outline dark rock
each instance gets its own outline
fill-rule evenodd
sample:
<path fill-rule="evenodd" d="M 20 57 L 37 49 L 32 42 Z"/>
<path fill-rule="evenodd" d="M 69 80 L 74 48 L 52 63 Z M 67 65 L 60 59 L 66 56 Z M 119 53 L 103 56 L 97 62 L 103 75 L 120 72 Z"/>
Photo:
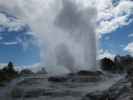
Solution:
<path fill-rule="evenodd" d="M 93 92 L 86 95 L 82 100 L 114 100 L 112 99 L 111 99 L 107 92 L 97 91 L 95 92 Z"/>
<path fill-rule="evenodd" d="M 101 81 L 103 78 L 104 74 L 100 71 L 90 71 L 86 70 L 82 70 L 76 73 L 69 73 L 67 76 L 68 80 L 74 82 L 94 82 Z"/>
<path fill-rule="evenodd" d="M 77 71 L 77 75 L 84 75 L 97 76 L 102 75 L 104 74 L 100 71 L 89 71 L 83 70 L 78 72 Z"/>
<path fill-rule="evenodd" d="M 49 77 L 48 80 L 48 81 L 53 82 L 66 82 L 68 79 L 64 77 L 54 76 L 56 77 L 51 76 L 53 77 Z"/>
<path fill-rule="evenodd" d="M 115 84 L 111 87 L 109 89 L 107 92 L 109 93 L 110 97 L 116 100 L 121 96 L 126 94 L 127 92 L 129 95 L 130 91 L 130 85 L 128 81 L 129 80 L 123 79 L 121 80 Z"/>
<path fill-rule="evenodd" d="M 97 91 L 89 93 L 81 100 L 128 100 L 124 98 L 128 98 L 130 93 L 130 86 L 128 81 L 124 78 L 124 79 L 121 80 L 115 84 L 107 90 L 103 91 Z"/>

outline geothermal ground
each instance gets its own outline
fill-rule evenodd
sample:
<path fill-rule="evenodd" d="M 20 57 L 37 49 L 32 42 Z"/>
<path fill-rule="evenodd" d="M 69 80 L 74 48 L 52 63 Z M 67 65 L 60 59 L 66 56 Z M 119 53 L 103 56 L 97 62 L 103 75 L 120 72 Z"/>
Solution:
<path fill-rule="evenodd" d="M 102 79 L 95 81 L 91 82 L 93 81 L 72 81 L 56 82 L 48 81 L 48 77 L 50 76 L 43 74 L 40 74 L 36 75 L 29 75 L 21 77 L 18 78 L 10 82 L 10 83 L 3 87 L 0 87 L 0 100 L 83 100 L 82 98 L 90 92 L 101 91 L 103 91 L 109 89 L 112 85 L 116 83 L 124 77 L 125 76 L 115 75 L 110 75 L 102 76 Z M 87 100 L 91 100 L 89 99 L 84 99 Z"/>

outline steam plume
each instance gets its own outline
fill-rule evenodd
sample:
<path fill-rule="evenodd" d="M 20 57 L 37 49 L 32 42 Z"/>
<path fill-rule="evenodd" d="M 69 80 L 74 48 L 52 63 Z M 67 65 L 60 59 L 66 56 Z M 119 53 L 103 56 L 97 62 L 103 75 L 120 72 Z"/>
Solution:
<path fill-rule="evenodd" d="M 53 65 L 52 69 L 57 69 L 54 66 L 61 66 L 70 71 L 73 71 L 87 69 L 85 70 L 91 69 L 95 69 L 96 65 L 96 48 L 95 29 L 96 9 L 93 7 L 88 6 L 84 6 L 84 3 L 80 0 L 17 0 L 18 6 L 16 7 L 21 9 L 17 11 L 19 11 L 24 12 L 20 14 L 22 19 L 27 23 L 28 23 L 31 28 L 34 32 L 33 35 L 38 39 L 41 51 L 40 55 L 42 59 L 42 63 L 49 69 L 51 67 L 48 67 Z M 62 71 L 61 68 L 60 71 Z"/>

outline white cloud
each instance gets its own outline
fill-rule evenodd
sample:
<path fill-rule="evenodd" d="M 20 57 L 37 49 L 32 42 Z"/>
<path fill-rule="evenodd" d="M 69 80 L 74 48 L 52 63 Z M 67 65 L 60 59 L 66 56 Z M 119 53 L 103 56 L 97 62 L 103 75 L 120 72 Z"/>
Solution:
<path fill-rule="evenodd" d="M 23 65 L 14 67 L 19 71 L 21 71 L 23 69 L 29 69 L 34 72 L 36 72 L 40 70 L 41 70 L 42 66 L 43 67 L 41 63 L 39 62 L 34 64 L 28 65 Z"/>
<path fill-rule="evenodd" d="M 2 11 L 3 13 L 3 11 L 9 14 L 14 15 L 18 18 L 19 16 L 19 18 L 23 16 L 23 14 L 20 8 L 20 4 L 19 6 L 18 2 L 23 1 L 25 0 L 11 0 L 13 1 L 9 0 L 0 0 L 0 13 Z"/>
<path fill-rule="evenodd" d="M 5 15 L 4 13 L 0 13 L 0 25 L 4 27 L 8 28 L 8 31 L 18 31 L 22 29 L 25 25 L 23 22 L 17 19 L 12 19 L 12 20 Z"/>
<path fill-rule="evenodd" d="M 17 45 L 19 43 L 17 41 L 14 41 L 10 42 L 4 42 L 1 44 L 9 46 L 12 45 Z"/>
<path fill-rule="evenodd" d="M 133 54 L 133 42 L 132 42 L 128 43 L 128 45 L 123 49 L 126 51 L 128 51 L 132 56 Z"/>
<path fill-rule="evenodd" d="M 39 47 L 37 43 L 38 43 L 37 39 L 33 37 L 29 39 L 25 38 L 21 39 L 23 38 L 17 37 L 16 36 L 16 41 L 21 45 L 23 50 L 25 51 L 31 46 L 29 45 L 34 45 Z M 24 34 L 29 35 L 33 35 L 35 33 L 31 32 L 27 32 Z"/>
<path fill-rule="evenodd" d="M 131 33 L 127 36 L 129 37 L 133 37 L 133 33 Z"/>
<path fill-rule="evenodd" d="M 7 64 L 3 63 L 0 63 L 0 69 L 4 68 Z"/>
<path fill-rule="evenodd" d="M 93 4 L 93 6 L 97 8 L 97 14 L 98 12 L 97 18 L 97 22 L 100 24 L 97 27 L 97 37 L 99 37 L 100 38 L 102 34 L 109 33 L 116 30 L 118 28 L 122 26 L 128 25 L 132 20 L 127 21 L 129 16 L 132 14 L 133 14 L 133 1 L 131 0 L 122 0 L 117 2 L 119 2 L 118 5 L 114 5 L 112 4 L 112 0 L 89 0 L 91 1 L 85 0 L 81 1 L 79 0 L 75 0 L 85 6 L 89 6 Z M 23 7 L 27 5 L 25 5 L 27 1 L 24 0 L 12 0 L 14 1 L 6 0 L 1 0 L 0 3 L 1 10 L 5 10 L 7 12 L 15 15 L 20 18 L 24 18 L 22 17 L 29 12 L 24 12 L 22 11 L 26 9 Z M 29 6 L 28 9 L 37 13 L 38 16 L 42 14 L 43 11 L 39 9 L 43 9 L 44 8 L 43 3 L 46 3 L 45 1 L 40 2 L 33 0 L 31 0 L 27 2 L 31 3 L 30 4 L 34 5 L 34 7 Z M 36 19 L 33 13 L 30 18 Z M 46 5 L 48 5 L 44 7 L 48 7 L 50 1 L 52 0 L 49 0 Z M 20 28 L 21 27 L 16 27 L 16 30 Z M 37 7 L 38 9 L 33 9 Z M 18 24 L 17 26 L 19 26 Z M 9 3 L 10 2 L 12 3 Z"/>
<path fill-rule="evenodd" d="M 109 33 L 116 30 L 118 28 L 122 26 L 128 25 L 132 20 L 127 21 L 129 16 L 132 14 L 133 14 L 133 1 L 131 0 L 126 0 L 116 1 L 119 2 L 118 5 L 114 5 L 112 4 L 112 0 L 81 0 L 75 0 L 79 3 L 83 4 L 85 6 L 92 6 L 92 5 L 97 8 L 98 15 L 97 18 L 97 22 L 100 24 L 97 27 L 97 37 L 99 37 L 100 38 L 102 34 Z M 1 0 L 0 3 L 1 10 L 5 10 L 7 12 L 17 16 L 17 17 L 22 18 L 26 15 L 24 14 L 28 14 L 28 12 L 24 12 L 22 11 L 26 9 L 25 7 L 26 2 L 28 2 L 31 4 L 29 5 L 34 5 L 34 7 L 29 6 L 28 9 L 29 10 L 36 12 L 39 17 L 41 15 L 43 11 L 39 9 L 42 9 L 46 7 L 48 7 L 50 3 L 49 2 L 53 1 L 51 0 L 47 1 L 47 3 L 45 7 L 44 6 L 43 4 L 46 3 L 45 1 L 41 1 L 41 2 L 33 0 L 28 1 L 24 0 L 11 0 L 13 1 L 7 0 Z M 29 17 L 35 19 L 34 13 Z M 40 8 L 38 9 L 33 9 L 35 8 Z M 12 3 L 9 3 L 10 2 Z"/>
<path fill-rule="evenodd" d="M 29 45 L 29 41 L 27 40 L 22 40 L 22 39 L 18 37 L 16 38 L 18 42 L 18 43 L 22 45 L 23 50 L 26 51 L 28 49 Z"/>
<path fill-rule="evenodd" d="M 116 55 L 112 53 L 107 50 L 100 49 L 99 51 L 98 58 L 99 59 L 103 59 L 101 58 L 107 57 L 113 59 L 115 56 Z"/>
<path fill-rule="evenodd" d="M 96 6 L 98 9 L 98 17 L 97 22 L 99 22 L 99 24 L 97 30 L 97 34 L 103 35 L 101 34 L 109 33 L 116 30 L 117 28 L 127 25 L 131 22 L 132 22 L 132 18 L 131 20 L 128 20 L 129 16 L 133 14 L 133 1 L 127 0 L 122 0 L 118 3 L 119 4 L 115 6 L 112 4 L 112 0 L 97 0 Z"/>

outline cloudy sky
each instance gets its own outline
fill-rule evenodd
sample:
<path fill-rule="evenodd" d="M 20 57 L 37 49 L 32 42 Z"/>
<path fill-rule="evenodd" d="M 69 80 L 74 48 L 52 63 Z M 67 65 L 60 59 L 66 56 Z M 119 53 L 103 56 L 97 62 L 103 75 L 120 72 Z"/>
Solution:
<path fill-rule="evenodd" d="M 98 58 L 101 58 L 106 56 L 111 58 L 117 54 L 122 55 L 130 54 L 133 55 L 133 1 L 131 0 L 89 0 L 92 2 L 88 4 L 88 0 L 84 0 L 80 3 L 83 3 L 85 8 L 85 6 L 91 6 L 93 5 L 94 8 L 96 8 L 97 15 L 96 20 L 96 27 L 95 29 L 96 33 L 96 37 L 98 41 Z M 16 65 L 23 66 L 28 65 L 26 66 L 35 65 L 41 62 L 41 52 L 39 45 L 39 40 L 37 40 L 35 36 L 36 32 L 31 28 L 28 22 L 29 21 L 23 21 L 23 13 L 21 13 L 21 9 L 19 9 L 20 3 L 18 4 L 17 0 L 0 0 L 0 63 L 6 63 L 9 61 L 13 61 Z M 37 2 L 37 0 L 30 0 L 38 3 L 36 3 L 35 7 L 40 7 L 40 5 L 37 6 L 37 4 L 41 4 L 42 3 Z M 39 0 L 46 3 L 48 1 L 46 0 Z M 25 0 L 20 0 L 22 4 L 22 6 Z M 39 12 L 36 14 L 40 14 L 39 9 L 35 12 Z M 76 0 L 78 1 L 80 2 L 80 0 Z M 33 10 L 35 9 L 29 8 Z M 32 14 L 31 12 L 31 16 L 33 16 Z"/>

